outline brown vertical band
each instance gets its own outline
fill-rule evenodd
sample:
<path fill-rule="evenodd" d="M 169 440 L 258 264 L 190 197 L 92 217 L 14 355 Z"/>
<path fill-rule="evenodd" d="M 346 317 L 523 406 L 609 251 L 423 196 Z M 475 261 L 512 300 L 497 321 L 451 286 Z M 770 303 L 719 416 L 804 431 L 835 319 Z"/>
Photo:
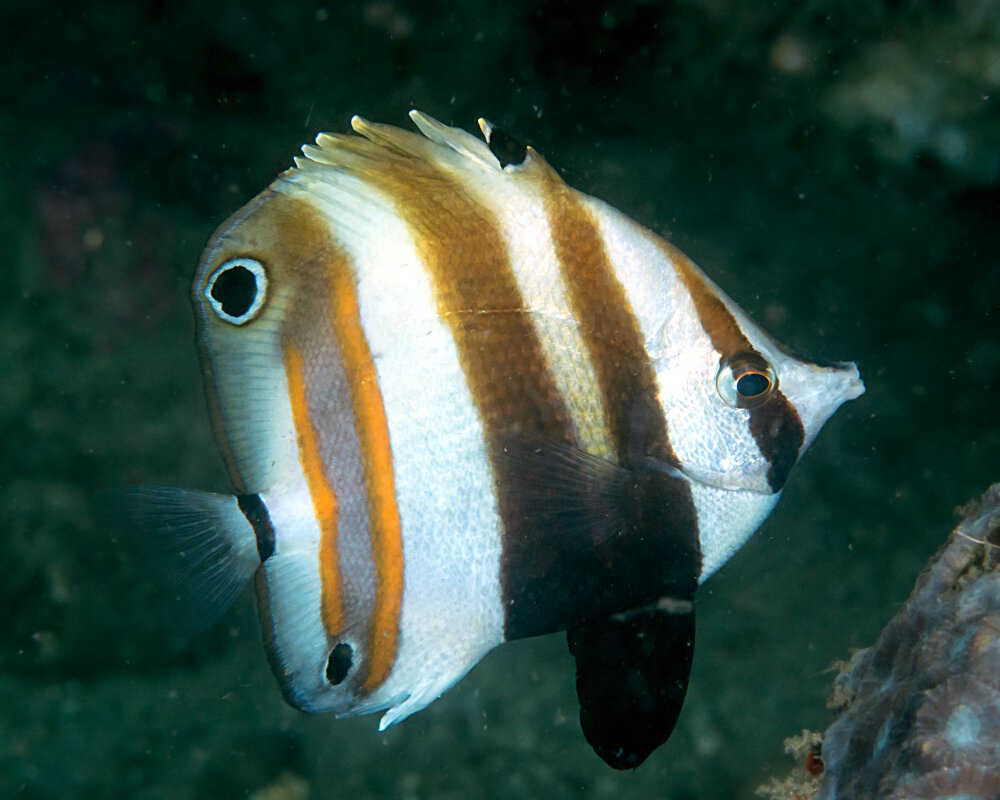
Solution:
<path fill-rule="evenodd" d="M 578 323 L 597 376 L 604 403 L 607 427 L 615 444 L 617 460 L 624 465 L 650 457 L 673 466 L 678 463 L 668 438 L 663 410 L 658 400 L 656 380 L 639 324 L 605 250 L 599 231 L 579 200 L 579 196 L 558 180 L 550 179 L 546 185 L 545 207 L 570 306 Z"/>
<path fill-rule="evenodd" d="M 770 464 L 766 478 L 773 492 L 780 491 L 798 458 L 804 439 L 804 429 L 797 411 L 781 391 L 779 386 L 763 404 L 749 410 L 749 424 L 751 432 L 762 454 Z M 706 284 L 696 268 L 682 252 L 667 242 L 661 240 L 661 247 L 669 260 L 673 263 L 693 302 L 703 326 L 724 361 L 740 352 L 757 352 L 723 302 Z"/>
<path fill-rule="evenodd" d="M 383 154 L 383 161 L 371 158 L 371 170 L 359 176 L 391 197 L 398 213 L 410 227 L 421 259 L 429 273 L 440 318 L 449 326 L 472 398 L 481 418 L 494 477 L 494 490 L 502 526 L 501 591 L 508 620 L 534 614 L 536 597 L 523 594 L 519 582 L 536 554 L 556 532 L 545 524 L 543 511 L 524 489 L 526 476 L 514 452 L 554 443 L 568 448 L 575 444 L 571 417 L 554 381 L 510 263 L 508 250 L 494 214 L 473 198 L 456 179 L 427 161 L 399 155 Z M 360 151 L 370 150 L 372 146 L 362 142 L 353 146 Z"/>
<path fill-rule="evenodd" d="M 517 638 L 569 627 L 655 602 L 661 597 L 689 598 L 694 593 L 701 566 L 697 517 L 688 483 L 664 470 L 648 469 L 647 460 L 667 464 L 676 463 L 658 397 L 656 380 L 639 326 L 596 227 L 577 196 L 552 171 L 542 176 L 546 216 L 571 308 L 599 383 L 591 390 L 600 392 L 617 463 L 552 446 L 520 458 L 521 467 L 534 482 L 523 486 L 523 501 L 528 520 L 521 538 L 507 535 L 503 564 L 507 638 Z"/>

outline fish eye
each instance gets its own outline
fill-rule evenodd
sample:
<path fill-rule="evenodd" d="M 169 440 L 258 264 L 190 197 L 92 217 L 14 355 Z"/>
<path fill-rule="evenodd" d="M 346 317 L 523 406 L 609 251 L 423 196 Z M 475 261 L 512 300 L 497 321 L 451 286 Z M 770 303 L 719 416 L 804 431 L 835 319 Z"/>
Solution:
<path fill-rule="evenodd" d="M 736 408 L 752 408 L 760 405 L 768 398 L 777 386 L 777 376 L 768 362 L 758 354 L 753 352 L 742 352 L 724 360 L 717 374 L 716 383 L 718 393 L 725 403 Z"/>
<path fill-rule="evenodd" d="M 263 265 L 255 259 L 241 257 L 228 260 L 218 267 L 208 280 L 203 294 L 219 318 L 234 325 L 242 325 L 254 319 L 259 313 L 263 306 L 267 291 L 267 279 Z"/>
<path fill-rule="evenodd" d="M 332 650 L 328 658 L 325 673 L 326 680 L 332 686 L 340 685 L 347 676 L 353 663 L 353 650 L 350 644 L 341 641 Z"/>

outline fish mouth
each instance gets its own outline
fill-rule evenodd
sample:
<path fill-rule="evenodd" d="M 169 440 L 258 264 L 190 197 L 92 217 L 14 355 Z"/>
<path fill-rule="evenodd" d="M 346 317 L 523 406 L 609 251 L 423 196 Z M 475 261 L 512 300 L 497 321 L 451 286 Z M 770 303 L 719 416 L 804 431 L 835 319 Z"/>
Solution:
<path fill-rule="evenodd" d="M 845 396 L 845 402 L 851 400 L 856 399 L 865 393 L 866 388 L 864 383 L 857 371 L 857 367 L 855 365 L 851 365 L 854 369 L 855 375 L 848 387 Z"/>
<path fill-rule="evenodd" d="M 803 398 L 799 406 L 800 415 L 806 435 L 802 448 L 803 453 L 828 420 L 844 403 L 858 398 L 865 393 L 866 387 L 860 376 L 857 365 L 852 362 L 845 362 L 828 369 L 822 370 L 816 389 Z"/>
<path fill-rule="evenodd" d="M 848 401 L 856 399 L 865 393 L 866 389 L 858 368 L 854 362 L 840 362 L 832 367 L 829 371 L 840 376 L 843 382 L 840 388 L 840 399 L 838 405 Z"/>

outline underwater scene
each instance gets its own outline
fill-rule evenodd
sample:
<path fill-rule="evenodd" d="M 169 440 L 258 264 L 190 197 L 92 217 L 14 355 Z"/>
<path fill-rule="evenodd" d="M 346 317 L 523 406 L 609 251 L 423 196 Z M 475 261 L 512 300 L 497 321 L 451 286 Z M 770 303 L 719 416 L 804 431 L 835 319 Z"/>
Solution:
<path fill-rule="evenodd" d="M 1000 339 L 1000 0 L 748 4 L 715 0 L 656 2 L 285 2 L 34 4 L 3 0 L 0 16 L 8 50 L 0 77 L 2 285 L 0 323 L 3 515 L 0 648 L 0 798 L 358 799 L 1000 797 L 1000 489 Z M 455 323 L 452 317 L 509 310 L 478 264 L 491 263 L 527 296 L 536 274 L 562 275 L 567 324 Z M 320 498 L 345 473 L 356 497 L 330 492 L 329 507 L 365 518 L 351 564 L 313 553 L 302 572 L 286 569 L 294 530 L 324 531 Z M 378 345 L 378 324 L 407 324 L 437 298 L 421 358 Z M 447 254 L 426 298 L 391 272 L 411 252 Z M 161 567 L 189 547 L 197 555 L 182 615 Z M 528 353 L 573 364 L 533 406 Z M 618 659 L 595 620 L 635 627 L 635 658 Z M 540 549 L 538 530 L 593 536 L 594 552 Z M 616 548 L 601 537 L 670 530 L 657 549 Z M 635 262 L 652 247 L 671 288 L 652 292 Z M 351 614 L 386 637 L 327 638 Z M 359 451 L 344 460 L 323 437 L 342 423 Z M 721 462 L 701 462 L 702 442 L 740 441 Z M 343 306 L 329 318 L 312 310 L 329 282 Z M 683 393 L 689 379 L 710 362 L 710 390 Z M 256 368 L 280 328 L 284 359 Z M 296 505 L 278 490 L 299 481 L 310 500 Z M 354 281 L 337 264 L 380 264 Z M 299 448 L 290 474 L 286 470 L 278 439 Z M 299 169 L 251 204 L 299 156 Z M 486 621 L 471 636 L 449 617 Z M 298 267 L 322 252 L 328 272 Z M 629 595 L 654 572 L 657 591 Z M 502 236 L 484 247 L 490 214 Z M 183 533 L 221 535 L 202 546 Z"/>

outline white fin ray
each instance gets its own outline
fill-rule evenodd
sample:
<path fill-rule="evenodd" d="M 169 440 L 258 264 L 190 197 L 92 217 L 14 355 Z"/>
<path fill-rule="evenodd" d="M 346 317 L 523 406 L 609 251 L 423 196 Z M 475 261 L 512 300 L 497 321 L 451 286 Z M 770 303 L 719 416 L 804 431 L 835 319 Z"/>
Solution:
<path fill-rule="evenodd" d="M 485 655 L 485 651 L 479 651 L 465 659 L 457 659 L 448 663 L 438 664 L 428 669 L 426 663 L 418 665 L 414 671 L 420 679 L 414 681 L 412 675 L 405 675 L 400 684 L 411 687 L 409 691 L 394 694 L 389 701 L 373 702 L 353 709 L 358 713 L 365 714 L 386 710 L 379 722 L 379 731 L 383 731 L 420 711 L 439 698 L 467 674 Z"/>
<path fill-rule="evenodd" d="M 169 487 L 149 486 L 115 492 L 111 497 L 110 510 L 118 523 L 128 525 L 135 548 L 147 554 L 152 564 L 151 570 L 168 591 L 174 625 L 184 633 L 194 633 L 209 627 L 223 615 L 250 580 L 260 564 L 254 531 L 232 496 Z"/>
<path fill-rule="evenodd" d="M 488 143 L 496 126 L 484 117 L 477 118 L 477 123 L 487 143 Z"/>
<path fill-rule="evenodd" d="M 427 139 L 438 143 L 447 147 L 464 158 L 472 161 L 491 171 L 497 171 L 501 170 L 500 163 L 488 146 L 487 142 L 462 129 L 447 126 L 437 120 L 414 109 L 409 112 L 410 118 Z"/>
<path fill-rule="evenodd" d="M 378 728 L 380 732 L 404 720 L 413 714 L 422 710 L 442 695 L 467 673 L 468 668 L 457 675 L 444 678 L 440 676 L 436 680 L 421 687 L 416 691 L 396 701 L 392 707 L 383 714 L 379 721 Z"/>
<path fill-rule="evenodd" d="M 410 116 L 421 133 L 404 130 L 394 126 L 370 122 L 358 116 L 351 118 L 352 127 L 362 138 L 347 135 L 322 133 L 317 136 L 315 145 L 305 145 L 302 149 L 303 156 L 295 159 L 296 166 L 303 171 L 319 165 L 361 174 L 376 165 L 397 159 L 415 159 L 433 164 L 451 172 L 461 173 L 475 170 L 480 176 L 483 171 L 494 174 L 502 174 L 500 164 L 485 142 L 465 131 L 447 126 L 432 118 L 414 110 Z"/>
<path fill-rule="evenodd" d="M 438 149 L 432 141 L 416 132 L 408 131 L 389 124 L 371 122 L 355 114 L 351 120 L 352 129 L 357 133 L 374 144 L 396 152 L 400 154 L 427 160 L 436 160 L 435 157 L 440 155 Z"/>
<path fill-rule="evenodd" d="M 321 134 L 317 136 L 315 145 L 303 145 L 302 150 L 303 155 L 294 159 L 297 168 L 301 171 L 331 167 L 337 170 L 361 173 L 378 165 L 393 161 L 401 161 L 408 156 L 396 148 L 380 147 L 376 143 L 349 136 Z M 289 173 L 285 173 L 282 178 L 287 177 Z"/>

